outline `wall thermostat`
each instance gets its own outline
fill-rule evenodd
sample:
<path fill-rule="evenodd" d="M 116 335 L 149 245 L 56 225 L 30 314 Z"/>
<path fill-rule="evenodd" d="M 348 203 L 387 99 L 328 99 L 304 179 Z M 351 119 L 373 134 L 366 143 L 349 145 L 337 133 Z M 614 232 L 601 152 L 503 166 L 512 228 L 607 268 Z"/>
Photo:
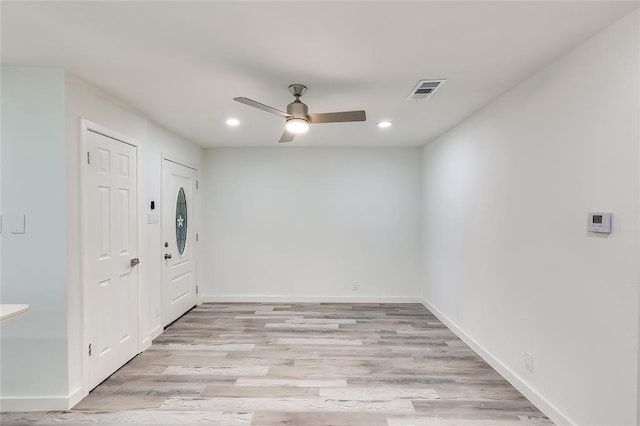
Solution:
<path fill-rule="evenodd" d="M 611 223 L 612 213 L 593 212 L 595 213 L 589 213 L 588 220 L 588 231 L 596 233 L 611 233 Z"/>

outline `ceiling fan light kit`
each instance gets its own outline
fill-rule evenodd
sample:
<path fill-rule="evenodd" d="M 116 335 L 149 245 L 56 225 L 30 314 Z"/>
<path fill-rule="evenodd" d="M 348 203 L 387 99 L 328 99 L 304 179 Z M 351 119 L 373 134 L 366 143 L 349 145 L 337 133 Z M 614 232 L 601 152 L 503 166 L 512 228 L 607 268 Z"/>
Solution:
<path fill-rule="evenodd" d="M 244 104 L 279 116 L 285 118 L 285 131 L 278 142 L 289 142 L 293 140 L 296 134 L 308 132 L 309 124 L 322 123 L 366 121 L 366 112 L 363 110 L 313 114 L 309 114 L 307 105 L 301 102 L 300 97 L 306 92 L 307 86 L 300 84 L 293 84 L 289 86 L 289 90 L 296 99 L 288 105 L 285 112 L 245 97 L 238 97 L 233 100 Z"/>
<path fill-rule="evenodd" d="M 298 134 L 304 133 L 308 131 L 309 125 L 307 121 L 303 119 L 299 118 L 292 118 L 287 120 L 286 125 L 286 130 L 293 133 Z"/>

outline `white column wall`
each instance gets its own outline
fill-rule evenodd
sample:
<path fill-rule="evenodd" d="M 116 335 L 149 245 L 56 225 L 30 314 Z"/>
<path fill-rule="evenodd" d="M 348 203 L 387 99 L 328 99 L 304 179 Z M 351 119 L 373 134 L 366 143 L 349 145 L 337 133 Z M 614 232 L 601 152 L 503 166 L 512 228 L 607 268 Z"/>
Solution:
<path fill-rule="evenodd" d="M 67 272 L 65 268 L 66 216 L 64 105 L 64 73 L 60 70 L 6 67 L 2 69 L 1 116 L 2 162 L 1 166 L 2 182 L 2 258 L 0 299 L 1 303 L 25 303 L 31 305 L 28 312 L 0 323 L 1 342 L 0 347 L 0 410 L 7 407 L 20 408 L 22 404 L 38 399 L 48 408 L 62 408 L 67 396 Z M 16 229 L 13 223 L 26 215 L 26 234 L 12 234 Z"/>

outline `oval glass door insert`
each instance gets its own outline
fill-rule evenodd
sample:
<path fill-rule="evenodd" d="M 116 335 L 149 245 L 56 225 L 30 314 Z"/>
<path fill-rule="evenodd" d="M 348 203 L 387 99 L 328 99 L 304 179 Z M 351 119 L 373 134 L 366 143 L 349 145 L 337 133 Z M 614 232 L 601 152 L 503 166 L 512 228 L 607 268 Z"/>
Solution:
<path fill-rule="evenodd" d="M 185 193 L 183 188 L 181 187 L 178 192 L 176 203 L 176 212 L 175 216 L 176 226 L 176 241 L 179 254 L 181 257 L 184 253 L 186 245 L 187 233 L 187 206 Z"/>

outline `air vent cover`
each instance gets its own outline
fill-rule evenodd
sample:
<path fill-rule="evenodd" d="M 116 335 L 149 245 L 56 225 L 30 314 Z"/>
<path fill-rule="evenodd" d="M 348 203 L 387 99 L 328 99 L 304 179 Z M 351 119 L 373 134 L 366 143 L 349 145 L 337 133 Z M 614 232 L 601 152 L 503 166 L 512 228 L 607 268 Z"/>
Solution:
<path fill-rule="evenodd" d="M 427 100 L 434 95 L 437 90 L 447 81 L 443 79 L 441 80 L 422 80 L 416 85 L 407 98 L 407 100 L 423 101 Z"/>

